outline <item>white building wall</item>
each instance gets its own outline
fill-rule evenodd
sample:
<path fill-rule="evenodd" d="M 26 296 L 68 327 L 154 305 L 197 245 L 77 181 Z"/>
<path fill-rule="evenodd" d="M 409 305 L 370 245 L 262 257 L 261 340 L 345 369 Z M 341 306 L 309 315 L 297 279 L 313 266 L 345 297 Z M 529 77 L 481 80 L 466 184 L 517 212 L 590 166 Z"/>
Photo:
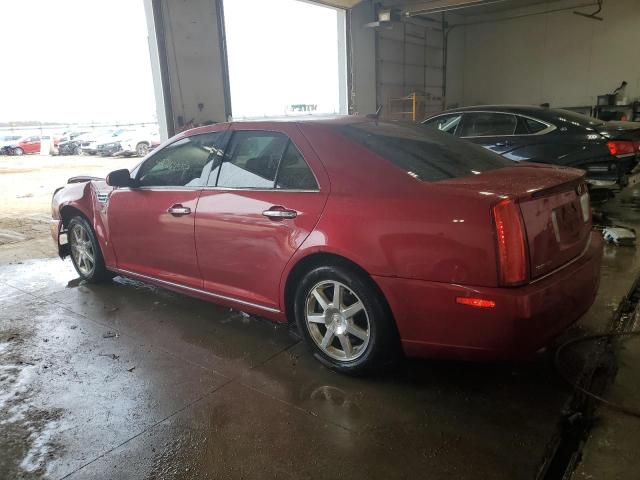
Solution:
<path fill-rule="evenodd" d="M 612 91 L 625 79 L 628 83 L 625 95 L 631 99 L 640 96 L 640 0 L 609 0 L 604 2 L 602 22 L 591 20 L 574 14 L 569 10 L 504 21 L 491 22 L 457 28 L 450 33 L 449 40 L 447 83 L 447 105 L 491 104 L 495 103 L 538 104 L 547 102 L 556 107 L 588 106 L 596 104 L 596 96 Z M 567 6 L 567 2 L 551 2 L 542 6 L 511 10 L 499 16 L 513 16 L 546 11 Z M 466 17 L 466 22 L 485 21 L 493 17 Z"/>

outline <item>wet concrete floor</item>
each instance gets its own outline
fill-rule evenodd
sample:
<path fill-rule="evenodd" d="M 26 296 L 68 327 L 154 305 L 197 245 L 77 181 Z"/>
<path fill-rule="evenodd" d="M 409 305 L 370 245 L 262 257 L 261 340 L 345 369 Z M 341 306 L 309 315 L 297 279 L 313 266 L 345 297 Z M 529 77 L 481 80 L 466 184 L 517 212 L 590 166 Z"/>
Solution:
<path fill-rule="evenodd" d="M 320 366 L 288 328 L 205 302 L 118 277 L 108 286 L 79 283 L 69 260 L 35 259 L 0 267 L 0 478 L 123 478 L 353 478 L 508 479 L 535 478 L 545 458 L 570 390 L 554 370 L 550 353 L 542 353 L 527 365 L 491 365 L 421 360 L 407 360 L 394 372 L 376 378 L 358 379 L 341 376 Z M 569 335 L 605 330 L 617 305 L 630 288 L 640 270 L 636 248 L 606 248 L 600 291 L 595 305 Z M 611 206 L 627 224 L 637 225 L 640 215 L 633 202 L 627 206 L 619 201 Z"/>

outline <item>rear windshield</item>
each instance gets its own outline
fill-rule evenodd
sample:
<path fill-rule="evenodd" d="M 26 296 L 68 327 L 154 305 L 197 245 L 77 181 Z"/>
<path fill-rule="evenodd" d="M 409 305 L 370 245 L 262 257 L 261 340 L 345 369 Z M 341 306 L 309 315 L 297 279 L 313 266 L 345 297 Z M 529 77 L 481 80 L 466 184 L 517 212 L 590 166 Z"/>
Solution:
<path fill-rule="evenodd" d="M 549 111 L 555 116 L 557 121 L 563 122 L 567 122 L 572 124 L 576 126 L 589 127 L 599 126 L 605 124 L 602 120 L 592 117 L 577 113 L 569 110 L 559 109 L 553 109 Z"/>
<path fill-rule="evenodd" d="M 345 125 L 336 127 L 339 132 L 393 163 L 410 175 L 424 181 L 435 181 L 467 176 L 514 165 L 513 162 L 468 142 L 440 132 L 426 126 L 400 123 L 381 123 L 371 122 Z"/>

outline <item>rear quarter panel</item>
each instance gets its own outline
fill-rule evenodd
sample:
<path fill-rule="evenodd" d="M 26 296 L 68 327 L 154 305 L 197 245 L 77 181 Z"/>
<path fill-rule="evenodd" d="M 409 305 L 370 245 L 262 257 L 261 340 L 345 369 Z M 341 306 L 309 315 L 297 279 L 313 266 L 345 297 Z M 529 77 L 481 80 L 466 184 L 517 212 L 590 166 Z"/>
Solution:
<path fill-rule="evenodd" d="M 325 127 L 301 125 L 302 131 L 309 140 L 328 172 L 331 184 L 331 193 L 320 221 L 294 257 L 293 262 L 313 252 L 322 251 L 338 254 L 352 260 L 372 275 L 389 276 L 473 285 L 492 286 L 497 284 L 497 267 L 495 257 L 495 244 L 491 220 L 490 200 L 475 192 L 459 190 L 415 179 L 391 163 Z"/>

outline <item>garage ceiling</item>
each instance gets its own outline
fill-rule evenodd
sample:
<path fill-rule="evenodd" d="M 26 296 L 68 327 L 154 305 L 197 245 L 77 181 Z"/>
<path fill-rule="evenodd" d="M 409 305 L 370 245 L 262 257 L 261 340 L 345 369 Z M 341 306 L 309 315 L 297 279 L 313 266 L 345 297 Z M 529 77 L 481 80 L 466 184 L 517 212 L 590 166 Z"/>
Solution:
<path fill-rule="evenodd" d="M 554 7 L 574 7 L 597 4 L 595 0 L 381 0 L 382 4 L 387 7 L 392 7 L 401 9 L 406 14 L 424 14 L 439 13 L 445 11 L 449 11 L 454 12 L 459 15 L 476 15 L 501 12 L 517 8 L 543 4 L 547 4 Z"/>
<path fill-rule="evenodd" d="M 324 4 L 330 6 L 342 8 L 351 8 L 361 2 L 363 0 L 310 0 L 314 3 Z"/>

